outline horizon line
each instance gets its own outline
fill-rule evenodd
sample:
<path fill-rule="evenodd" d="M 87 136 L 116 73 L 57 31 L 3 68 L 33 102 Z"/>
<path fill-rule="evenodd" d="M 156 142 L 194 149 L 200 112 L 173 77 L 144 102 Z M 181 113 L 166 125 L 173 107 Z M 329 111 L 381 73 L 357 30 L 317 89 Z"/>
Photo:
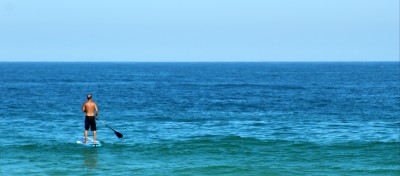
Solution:
<path fill-rule="evenodd" d="M 376 60 L 366 61 L 353 60 L 349 61 L 331 61 L 327 60 L 329 61 L 0 61 L 0 63 L 352 63 L 373 62 L 400 62 L 400 60 L 394 61 L 396 60 L 388 60 L 380 61 Z"/>

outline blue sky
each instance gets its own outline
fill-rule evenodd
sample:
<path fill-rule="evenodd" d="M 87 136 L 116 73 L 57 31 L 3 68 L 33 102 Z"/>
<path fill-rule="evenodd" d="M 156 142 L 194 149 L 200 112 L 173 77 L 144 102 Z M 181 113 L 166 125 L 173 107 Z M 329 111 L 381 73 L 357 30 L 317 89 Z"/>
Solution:
<path fill-rule="evenodd" d="M 142 1 L 126 0 L 55 0 L 0 0 L 0 61 L 169 61 L 399 61 L 399 0 L 394 0 L 146 0 Z"/>

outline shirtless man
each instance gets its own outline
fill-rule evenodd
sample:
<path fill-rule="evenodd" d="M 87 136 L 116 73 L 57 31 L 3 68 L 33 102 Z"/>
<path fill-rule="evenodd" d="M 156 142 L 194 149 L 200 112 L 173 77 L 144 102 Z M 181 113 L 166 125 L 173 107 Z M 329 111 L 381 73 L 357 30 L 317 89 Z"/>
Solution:
<path fill-rule="evenodd" d="M 96 140 L 96 120 L 98 113 L 98 109 L 96 103 L 92 101 L 92 96 L 93 95 L 89 94 L 87 96 L 88 101 L 83 104 L 82 108 L 82 112 L 86 112 L 85 125 L 85 129 L 84 133 L 85 143 L 87 143 L 88 131 L 90 126 L 91 131 L 93 131 L 93 141 L 95 144 Z M 96 114 L 94 114 L 94 111 L 96 111 Z"/>

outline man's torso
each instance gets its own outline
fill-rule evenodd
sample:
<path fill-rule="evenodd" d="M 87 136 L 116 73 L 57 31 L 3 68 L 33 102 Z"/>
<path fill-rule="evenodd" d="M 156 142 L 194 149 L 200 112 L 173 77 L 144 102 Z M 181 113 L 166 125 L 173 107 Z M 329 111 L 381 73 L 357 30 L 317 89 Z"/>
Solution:
<path fill-rule="evenodd" d="M 84 103 L 86 114 L 86 116 L 94 116 L 94 113 L 96 104 L 93 102 L 86 102 Z"/>

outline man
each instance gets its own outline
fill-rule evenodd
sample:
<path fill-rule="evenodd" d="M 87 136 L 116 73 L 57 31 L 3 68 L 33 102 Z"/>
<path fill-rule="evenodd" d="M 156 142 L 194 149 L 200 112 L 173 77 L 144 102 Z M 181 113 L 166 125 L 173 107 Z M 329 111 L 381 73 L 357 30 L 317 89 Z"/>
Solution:
<path fill-rule="evenodd" d="M 96 103 L 92 101 L 92 96 L 93 95 L 89 94 L 87 96 L 88 101 L 83 104 L 82 108 L 82 112 L 86 112 L 85 124 L 84 127 L 85 127 L 84 136 L 85 139 L 84 142 L 87 143 L 88 134 L 89 126 L 92 132 L 93 130 L 93 142 L 96 143 L 96 120 L 98 113 L 98 109 Z M 94 111 L 96 111 L 96 114 L 94 114 Z"/>

